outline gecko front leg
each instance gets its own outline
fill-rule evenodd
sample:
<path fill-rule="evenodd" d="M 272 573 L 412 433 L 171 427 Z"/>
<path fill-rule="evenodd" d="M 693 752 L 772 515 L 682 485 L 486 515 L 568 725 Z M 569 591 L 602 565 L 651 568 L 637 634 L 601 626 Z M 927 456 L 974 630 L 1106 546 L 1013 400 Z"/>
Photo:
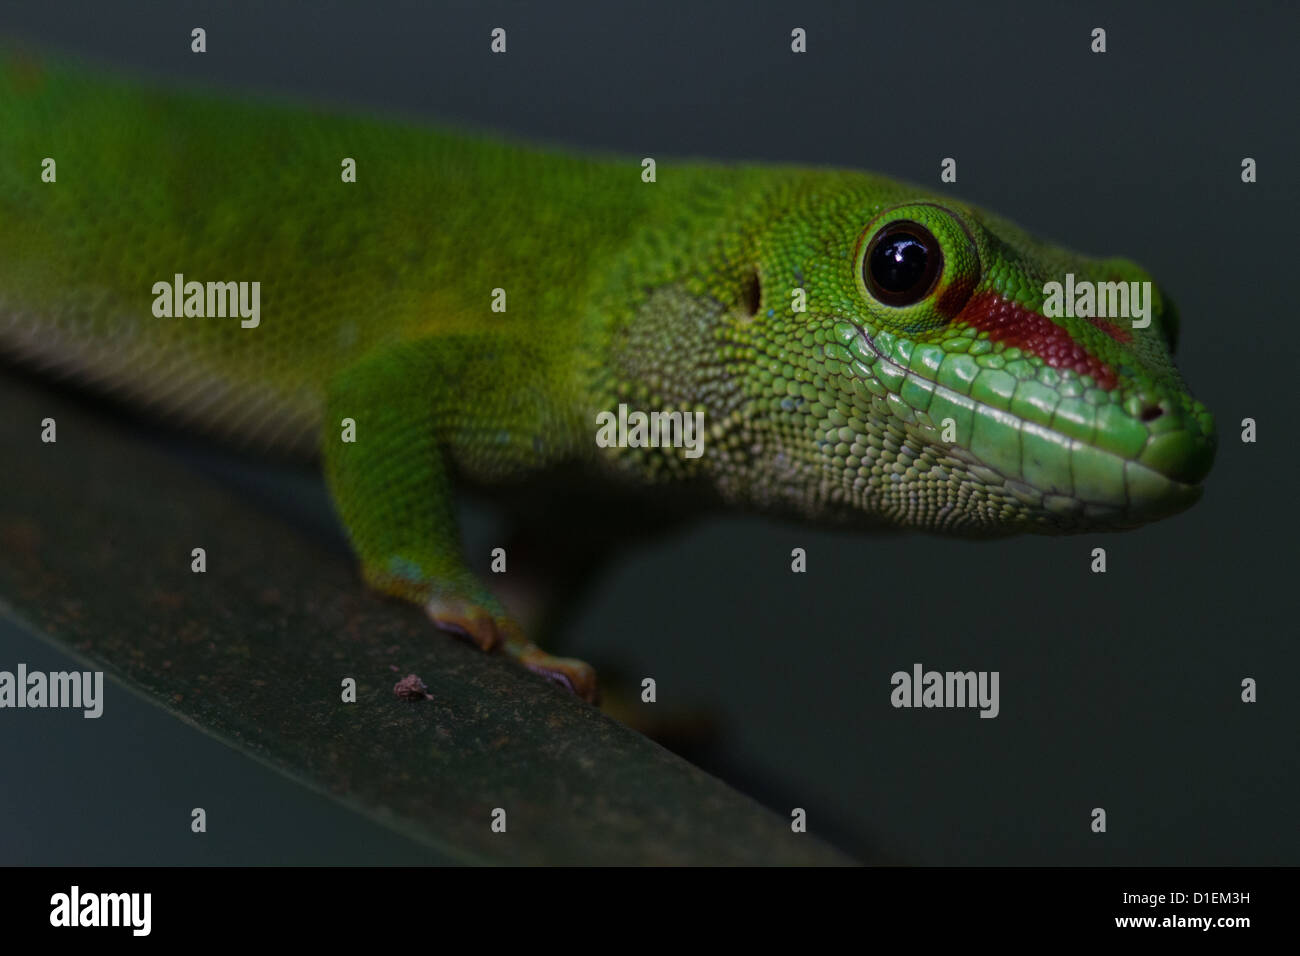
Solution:
<path fill-rule="evenodd" d="M 597 700 L 596 672 L 583 661 L 552 656 L 531 642 L 493 594 L 464 564 L 448 465 L 449 454 L 480 475 L 506 478 L 538 466 L 535 441 L 521 439 L 539 425 L 537 410 L 517 398 L 523 384 L 515 379 L 510 395 L 501 394 L 502 376 L 509 380 L 509 363 L 500 362 L 501 343 L 488 333 L 430 337 L 383 347 L 337 374 L 328 386 L 322 445 L 326 477 L 336 507 L 360 561 L 363 577 L 374 590 L 422 605 L 437 628 L 467 637 L 485 652 L 499 651 L 588 701 Z M 352 420 L 351 440 L 344 440 L 346 419 Z"/>

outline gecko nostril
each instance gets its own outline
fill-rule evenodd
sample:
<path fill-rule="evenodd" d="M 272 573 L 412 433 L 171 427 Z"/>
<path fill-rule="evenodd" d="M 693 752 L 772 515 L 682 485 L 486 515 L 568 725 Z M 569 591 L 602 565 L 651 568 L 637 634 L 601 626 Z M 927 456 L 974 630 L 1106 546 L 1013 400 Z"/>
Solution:
<path fill-rule="evenodd" d="M 1144 423 L 1149 422 L 1161 417 L 1164 413 L 1164 409 L 1155 403 L 1148 402 L 1144 402 L 1141 407 L 1138 417 Z"/>

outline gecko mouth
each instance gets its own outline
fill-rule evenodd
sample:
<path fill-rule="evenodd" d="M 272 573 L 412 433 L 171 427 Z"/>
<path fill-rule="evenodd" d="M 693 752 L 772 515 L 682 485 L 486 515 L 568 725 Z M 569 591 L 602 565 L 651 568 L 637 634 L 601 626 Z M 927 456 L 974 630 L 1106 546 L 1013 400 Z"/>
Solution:
<path fill-rule="evenodd" d="M 1033 401 L 1015 401 L 1020 394 L 998 395 L 999 403 L 972 396 L 974 379 L 965 381 L 966 393 L 938 381 L 938 366 L 926 365 L 924 375 L 916 370 L 917 361 L 901 364 L 896 348 L 892 355 L 856 322 L 845 322 L 853 328 L 840 334 L 846 346 L 888 392 L 903 400 L 889 402 L 891 414 L 912 415 L 905 423 L 925 427 L 924 439 L 946 456 L 965 463 L 976 479 L 987 486 L 1002 486 L 1022 503 L 1061 523 L 1134 525 L 1186 509 L 1201 496 L 1201 483 L 1213 459 L 1213 434 L 1206 423 L 1176 408 L 1172 402 L 1137 396 L 1124 407 L 1106 400 L 1089 407 L 1080 399 L 1068 405 L 1057 392 L 1048 393 L 1032 381 Z M 955 440 L 943 441 L 945 430 L 955 431 Z M 1043 394 L 1055 394 L 1055 402 L 1043 401 Z"/>

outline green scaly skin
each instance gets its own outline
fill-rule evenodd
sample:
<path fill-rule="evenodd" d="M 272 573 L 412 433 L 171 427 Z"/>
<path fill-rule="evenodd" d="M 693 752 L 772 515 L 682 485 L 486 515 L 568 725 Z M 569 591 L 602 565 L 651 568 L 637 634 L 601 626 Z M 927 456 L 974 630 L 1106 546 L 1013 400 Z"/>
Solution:
<path fill-rule="evenodd" d="M 1170 358 L 1176 318 L 1158 289 L 1149 328 L 1042 316 L 1045 281 L 1150 279 L 1130 262 L 1081 257 L 1038 241 L 1007 222 L 951 198 L 857 171 L 659 162 L 656 183 L 642 182 L 640 160 L 584 157 L 402 123 L 335 116 L 307 108 L 158 91 L 62 63 L 0 56 L 0 350 L 19 363 L 36 364 L 190 424 L 269 446 L 320 450 L 337 508 L 371 585 L 426 606 L 433 619 L 593 697 L 595 676 L 582 662 L 552 658 L 528 642 L 486 587 L 465 568 L 452 504 L 451 477 L 508 487 L 564 465 L 649 491 L 674 485 L 729 506 L 812 519 L 976 535 L 1116 529 L 1175 513 L 1193 502 L 1214 455 L 1213 418 L 1187 392 Z M 882 305 L 865 284 L 863 259 L 873 235 L 899 219 L 925 226 L 940 244 L 943 266 L 929 295 L 909 306 Z M 704 411 L 705 454 L 689 460 L 679 448 L 598 448 L 595 416 L 622 403 L 633 409 Z M 194 281 L 261 281 L 261 326 L 243 330 L 235 318 L 155 318 L 152 287 L 179 272 Z M 357 183 L 340 182 L 341 158 L 357 158 Z M 40 182 L 41 160 L 57 159 L 57 183 Z M 340 441 L 342 419 L 356 420 L 357 442 Z M 491 311 L 495 288 L 507 290 L 507 311 Z M 792 310 L 794 289 L 806 291 L 806 312 Z"/>

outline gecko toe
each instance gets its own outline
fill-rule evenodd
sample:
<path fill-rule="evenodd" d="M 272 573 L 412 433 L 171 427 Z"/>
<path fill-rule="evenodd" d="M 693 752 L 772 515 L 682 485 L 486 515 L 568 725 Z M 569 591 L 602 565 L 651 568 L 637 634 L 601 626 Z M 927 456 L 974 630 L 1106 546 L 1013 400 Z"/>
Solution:
<path fill-rule="evenodd" d="M 520 661 L 525 667 L 557 684 L 576 696 L 595 705 L 599 700 L 599 690 L 595 671 L 591 666 L 580 660 L 555 657 L 535 648 L 520 657 Z"/>
<path fill-rule="evenodd" d="M 482 607 L 463 600 L 436 598 L 427 603 L 426 610 L 433 623 L 439 628 L 472 641 L 480 650 L 491 652 L 500 646 L 504 639 L 503 631 L 491 613 Z"/>

